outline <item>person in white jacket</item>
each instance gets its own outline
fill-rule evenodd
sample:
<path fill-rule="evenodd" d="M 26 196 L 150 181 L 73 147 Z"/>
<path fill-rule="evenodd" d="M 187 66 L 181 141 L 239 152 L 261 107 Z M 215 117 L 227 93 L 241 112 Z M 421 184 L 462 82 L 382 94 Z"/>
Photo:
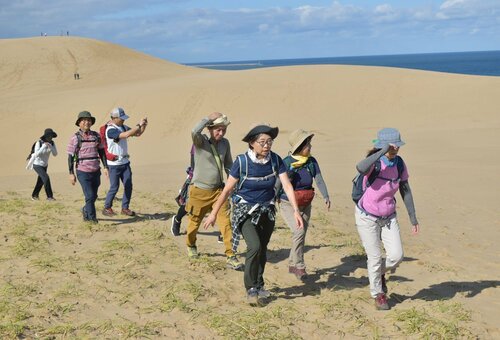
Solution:
<path fill-rule="evenodd" d="M 46 128 L 44 133 L 35 144 L 34 151 L 32 157 L 33 161 L 33 169 L 38 175 L 36 184 L 32 193 L 32 200 L 39 200 L 39 194 L 43 186 L 47 196 L 47 200 L 51 201 L 55 200 L 52 189 L 50 180 L 47 171 L 50 154 L 57 156 L 57 149 L 53 139 L 57 137 L 57 135 L 51 128 Z"/>

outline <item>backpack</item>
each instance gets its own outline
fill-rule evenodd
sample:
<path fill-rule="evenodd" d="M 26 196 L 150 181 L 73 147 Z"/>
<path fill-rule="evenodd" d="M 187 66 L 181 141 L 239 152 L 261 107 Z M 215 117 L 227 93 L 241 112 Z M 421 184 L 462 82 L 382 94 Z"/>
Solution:
<path fill-rule="evenodd" d="M 77 140 L 77 145 L 75 149 L 73 157 L 77 167 L 78 167 L 78 165 L 79 161 L 84 160 L 99 159 L 99 157 L 95 157 L 79 158 L 79 152 L 81 148 L 83 142 L 96 142 L 99 144 L 101 143 L 101 139 L 100 135 L 96 132 L 94 131 L 90 131 L 91 135 L 95 138 L 92 140 L 83 140 L 80 131 L 79 131 L 75 133 Z"/>
<path fill-rule="evenodd" d="M 103 142 L 104 146 L 105 156 L 106 154 L 106 159 L 110 161 L 116 161 L 118 158 L 118 156 L 113 154 L 109 152 L 108 147 L 106 135 L 106 130 L 110 124 L 109 122 L 100 127 L 99 132 L 100 137 Z"/>
<path fill-rule="evenodd" d="M 40 147 L 42 143 L 42 141 L 40 138 L 38 141 L 34 142 L 31 148 L 31 150 L 29 154 L 26 159 L 26 161 L 29 161 L 31 157 L 35 150 L 35 147 L 37 143 L 40 143 Z"/>
<path fill-rule="evenodd" d="M 279 163 L 277 154 L 271 152 L 271 162 L 273 173 L 262 177 L 248 177 L 248 157 L 246 153 L 236 156 L 239 163 L 239 180 L 237 186 L 232 195 L 233 202 L 237 203 L 242 198 L 236 193 L 242 188 L 243 184 L 246 180 L 255 180 L 257 181 L 262 180 L 266 180 L 272 177 L 278 177 Z"/>
<path fill-rule="evenodd" d="M 297 168 L 292 168 L 291 164 L 293 160 L 291 154 L 283 159 L 283 161 L 287 170 L 287 174 L 290 180 L 290 182 L 292 182 L 294 177 L 298 172 L 301 169 L 305 166 L 311 177 L 315 178 L 316 174 L 316 169 L 310 157 L 308 161 L 301 167 Z M 282 186 L 281 186 L 277 195 L 279 198 L 284 192 Z"/>
<path fill-rule="evenodd" d="M 293 178 L 297 172 L 305 166 L 310 175 L 314 178 L 316 175 L 316 169 L 312 161 L 311 156 L 308 160 L 304 165 L 304 166 L 297 168 L 293 168 L 291 165 L 293 160 L 292 156 L 288 156 L 283 159 L 284 164 L 287 169 L 287 174 L 291 182 Z"/>
<path fill-rule="evenodd" d="M 381 162 L 379 158 L 374 164 L 374 168 L 367 178 L 366 187 L 363 186 L 363 180 L 366 175 L 359 173 L 354 177 L 352 181 L 353 185 L 352 190 L 352 196 L 353 202 L 357 204 L 362 197 L 368 187 L 372 185 L 374 181 L 378 178 L 390 180 L 382 177 L 378 177 L 381 169 Z M 400 156 L 396 156 L 396 164 L 398 172 L 398 176 L 397 179 L 400 179 L 404 168 L 404 161 Z"/>

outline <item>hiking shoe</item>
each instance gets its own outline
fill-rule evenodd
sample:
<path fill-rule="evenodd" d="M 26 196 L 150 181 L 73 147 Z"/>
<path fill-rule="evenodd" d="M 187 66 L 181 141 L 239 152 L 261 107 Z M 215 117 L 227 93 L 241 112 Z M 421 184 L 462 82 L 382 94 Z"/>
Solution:
<path fill-rule="evenodd" d="M 31 200 L 35 201 L 39 200 L 39 197 L 37 196 L 33 196 L 32 195 Z"/>
<path fill-rule="evenodd" d="M 57 200 L 53 197 L 49 197 L 48 196 L 47 201 L 55 201 Z"/>
<path fill-rule="evenodd" d="M 102 212 L 103 215 L 108 216 L 115 216 L 116 214 L 111 207 L 109 208 L 104 208 Z"/>
<path fill-rule="evenodd" d="M 133 216 L 137 215 L 136 214 L 135 212 L 127 208 L 123 209 L 122 208 L 121 213 L 122 215 Z"/>
<path fill-rule="evenodd" d="M 260 287 L 259 289 L 258 287 L 258 297 L 261 298 L 269 298 L 271 296 L 271 292 L 267 290 L 264 289 L 264 287 Z"/>
<path fill-rule="evenodd" d="M 223 244 L 224 242 L 222 235 L 219 235 L 218 238 L 217 242 L 220 244 Z"/>
<path fill-rule="evenodd" d="M 383 274 L 381 275 L 382 289 L 385 294 L 389 293 L 388 292 L 388 287 L 387 289 L 385 274 Z"/>
<path fill-rule="evenodd" d="M 243 268 L 243 264 L 239 261 L 235 255 L 231 256 L 229 256 L 226 261 L 226 263 L 227 267 L 236 270 L 240 270 Z"/>
<path fill-rule="evenodd" d="M 386 294 L 384 293 L 379 293 L 375 299 L 375 306 L 377 310 L 388 310 L 390 309 L 388 304 Z"/>
<path fill-rule="evenodd" d="M 247 302 L 252 306 L 258 306 L 259 304 L 259 297 L 257 288 L 251 287 L 247 292 Z"/>
<path fill-rule="evenodd" d="M 180 236 L 180 228 L 181 222 L 177 220 L 176 215 L 174 215 L 172 219 L 171 226 L 171 232 L 173 236 Z"/>
<path fill-rule="evenodd" d="M 297 278 L 301 280 L 307 278 L 307 274 L 305 268 L 296 268 L 294 273 Z"/>
<path fill-rule="evenodd" d="M 191 258 L 198 258 L 199 256 L 199 254 L 197 250 L 197 247 L 195 246 L 191 247 L 189 246 L 187 247 L 188 257 Z"/>

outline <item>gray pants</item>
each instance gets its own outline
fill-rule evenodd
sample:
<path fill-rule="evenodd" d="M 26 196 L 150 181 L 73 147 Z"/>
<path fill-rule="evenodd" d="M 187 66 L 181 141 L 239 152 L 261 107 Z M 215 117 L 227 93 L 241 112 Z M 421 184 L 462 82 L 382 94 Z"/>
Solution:
<path fill-rule="evenodd" d="M 399 225 L 395 214 L 390 218 L 383 220 L 377 218 L 366 214 L 357 207 L 355 207 L 355 218 L 358 231 L 367 256 L 367 265 L 371 296 L 375 298 L 378 294 L 383 292 L 382 289 L 381 275 L 390 270 L 393 272 L 403 259 L 403 251 Z M 383 259 L 382 248 L 382 243 L 386 251 L 386 256 L 385 260 Z"/>
<path fill-rule="evenodd" d="M 311 215 L 311 204 L 304 207 L 299 207 L 300 212 L 303 220 L 304 226 L 302 229 L 298 229 L 296 223 L 294 216 L 294 210 L 291 204 L 286 200 L 282 200 L 280 206 L 281 215 L 292 232 L 292 243 L 289 258 L 289 266 L 293 266 L 299 269 L 305 269 L 306 267 L 304 260 L 304 249 L 306 233 L 308 228 Z"/>

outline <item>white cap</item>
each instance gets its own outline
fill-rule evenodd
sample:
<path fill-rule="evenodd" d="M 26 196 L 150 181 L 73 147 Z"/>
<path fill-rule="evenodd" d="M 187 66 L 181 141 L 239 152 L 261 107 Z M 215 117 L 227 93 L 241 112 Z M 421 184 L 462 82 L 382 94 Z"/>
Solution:
<path fill-rule="evenodd" d="M 117 107 L 112 110 L 110 116 L 112 118 L 119 118 L 123 120 L 125 120 L 129 118 L 129 116 L 124 113 L 126 112 L 122 109 L 124 108 Z"/>

